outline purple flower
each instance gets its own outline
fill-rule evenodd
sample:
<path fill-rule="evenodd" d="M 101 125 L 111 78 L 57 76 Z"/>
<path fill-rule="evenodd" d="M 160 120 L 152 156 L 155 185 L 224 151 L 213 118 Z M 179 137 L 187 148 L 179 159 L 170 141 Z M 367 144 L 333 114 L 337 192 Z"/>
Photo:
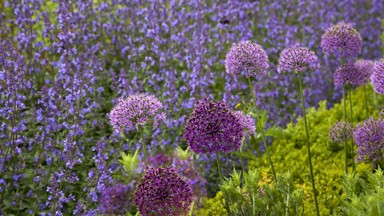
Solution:
<path fill-rule="evenodd" d="M 362 46 L 362 39 L 358 31 L 351 26 L 353 25 L 342 22 L 327 29 L 322 37 L 321 42 L 321 46 L 326 53 L 332 53 L 341 56 L 345 57 L 356 56 L 360 54 Z"/>
<path fill-rule="evenodd" d="M 355 64 L 358 68 L 361 74 L 362 73 L 364 76 L 364 80 L 362 81 L 364 84 L 368 83 L 373 72 L 374 66 L 375 65 L 373 61 L 369 60 L 364 60 L 364 59 L 356 62 Z"/>
<path fill-rule="evenodd" d="M 131 207 L 130 196 L 131 198 L 133 190 L 132 186 L 122 184 L 118 184 L 104 188 L 100 201 L 100 207 L 104 214 L 113 215 L 111 214 L 121 215 L 125 214 Z"/>
<path fill-rule="evenodd" d="M 244 134 L 244 127 L 238 118 L 228 107 L 223 101 L 213 102 L 204 99 L 197 102 L 192 112 L 187 121 L 185 130 L 184 137 L 192 150 L 197 153 L 201 153 L 228 152 L 238 150 L 241 145 Z"/>
<path fill-rule="evenodd" d="M 380 120 L 376 120 L 371 118 L 367 120 L 362 124 L 358 125 L 357 129 L 354 134 L 354 138 L 357 146 L 358 146 L 357 155 L 358 153 L 358 160 L 366 161 L 364 160 L 368 159 L 375 163 L 378 162 L 383 162 L 384 157 L 384 121 Z"/>
<path fill-rule="evenodd" d="M 381 59 L 375 63 L 375 64 L 371 78 L 371 82 L 373 86 L 373 88 L 376 93 L 384 95 L 384 58 Z"/>
<path fill-rule="evenodd" d="M 244 134 L 246 137 L 250 137 L 254 135 L 255 135 L 256 129 L 254 120 L 249 114 L 245 115 L 240 111 L 237 111 L 233 113 L 238 119 L 241 125 L 243 126 L 244 130 Z"/>
<path fill-rule="evenodd" d="M 350 85 L 356 87 L 364 84 L 364 78 L 367 76 L 363 73 L 364 72 L 358 68 L 355 64 L 347 64 L 342 66 L 337 69 L 334 75 L 334 85 L 337 87 L 342 87 L 348 85 Z"/>
<path fill-rule="evenodd" d="M 299 45 L 295 45 L 295 46 L 288 48 L 284 49 L 280 55 L 278 69 L 277 69 L 279 73 L 287 71 L 288 72 L 304 72 L 310 70 L 315 70 L 319 68 L 320 66 L 318 58 L 312 50 L 311 52 L 308 48 L 304 47 L 300 47 Z"/>
<path fill-rule="evenodd" d="M 333 125 L 329 132 L 329 136 L 332 141 L 336 143 L 344 142 L 345 141 L 349 139 L 352 139 L 353 137 L 354 128 L 352 124 L 344 122 L 338 122 L 334 125 Z"/>
<path fill-rule="evenodd" d="M 180 177 L 177 171 L 172 167 L 168 167 L 166 168 L 148 168 L 136 189 L 134 202 L 138 209 L 140 214 L 144 216 L 151 215 L 185 215 L 189 212 L 193 199 L 193 195 L 191 187 L 184 179 Z"/>
<path fill-rule="evenodd" d="M 158 100 L 155 96 L 147 94 L 134 94 L 125 99 L 119 99 L 118 103 L 112 110 L 109 116 L 110 122 L 113 126 L 116 132 L 120 132 L 124 127 L 132 129 L 140 125 L 146 124 L 151 118 L 154 122 L 154 125 L 157 126 L 158 122 L 165 120 L 165 114 L 161 110 L 163 107 L 162 103 Z"/>
<path fill-rule="evenodd" d="M 246 71 L 246 77 L 255 77 L 257 78 L 262 75 L 266 73 L 269 66 L 268 63 L 268 57 L 266 53 L 261 46 L 257 44 L 250 41 L 242 41 L 237 44 L 234 44 L 226 56 L 225 62 L 226 72 L 234 76 L 239 75 L 242 71 Z"/>

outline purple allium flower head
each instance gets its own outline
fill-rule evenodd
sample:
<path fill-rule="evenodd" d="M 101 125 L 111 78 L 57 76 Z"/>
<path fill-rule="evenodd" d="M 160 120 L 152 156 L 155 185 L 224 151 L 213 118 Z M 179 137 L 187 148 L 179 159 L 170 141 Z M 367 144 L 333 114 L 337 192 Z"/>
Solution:
<path fill-rule="evenodd" d="M 373 72 L 374 66 L 375 65 L 373 61 L 369 60 L 364 60 L 364 59 L 356 62 L 355 64 L 359 69 L 361 74 L 362 73 L 364 76 L 364 81 L 363 79 L 364 84 L 368 83 Z"/>
<path fill-rule="evenodd" d="M 355 64 L 345 64 L 337 69 L 334 75 L 334 85 L 337 87 L 342 87 L 346 85 L 350 85 L 354 87 L 356 87 L 364 84 L 364 79 L 366 75 Z"/>
<path fill-rule="evenodd" d="M 125 99 L 119 99 L 118 103 L 112 110 L 109 117 L 115 131 L 120 132 L 124 127 L 132 129 L 140 125 L 146 124 L 151 118 L 154 122 L 154 126 L 157 126 L 159 122 L 165 120 L 165 114 L 161 110 L 163 107 L 162 103 L 158 100 L 155 96 L 147 94 L 134 94 Z"/>
<path fill-rule="evenodd" d="M 320 66 L 318 58 L 313 51 L 312 51 L 305 47 L 302 47 L 298 45 L 297 45 L 292 46 L 292 47 L 284 49 L 281 53 L 279 59 L 278 71 L 279 73 L 287 71 L 288 72 L 304 72 L 310 70 L 312 71 L 318 69 Z"/>
<path fill-rule="evenodd" d="M 333 125 L 329 132 L 329 136 L 332 141 L 336 143 L 344 142 L 345 141 L 349 139 L 352 139 L 353 137 L 354 128 L 352 124 L 344 122 L 338 122 L 334 125 Z"/>
<path fill-rule="evenodd" d="M 241 145 L 244 134 L 244 127 L 236 115 L 228 107 L 223 101 L 214 102 L 204 99 L 197 102 L 188 120 L 187 121 L 184 136 L 192 151 L 199 153 L 228 152 L 238 150 Z"/>
<path fill-rule="evenodd" d="M 327 29 L 322 37 L 321 44 L 322 49 L 327 53 L 332 53 L 340 56 L 347 57 L 353 57 L 359 55 L 361 51 L 362 45 L 362 39 L 358 31 L 351 26 L 353 25 L 342 22 Z"/>
<path fill-rule="evenodd" d="M 134 202 L 138 209 L 140 214 L 144 216 L 151 215 L 185 215 L 189 212 L 193 199 L 193 194 L 190 185 L 182 178 L 179 175 L 175 168 L 171 167 L 167 167 L 165 168 L 147 168 L 145 173 L 137 187 L 135 193 Z"/>
<path fill-rule="evenodd" d="M 132 186 L 122 184 L 118 184 L 104 188 L 100 201 L 100 207 L 104 214 L 111 215 L 122 215 L 126 213 L 131 207 L 130 197 L 132 196 L 133 188 Z"/>
<path fill-rule="evenodd" d="M 384 158 L 384 120 L 376 120 L 371 118 L 367 120 L 362 124 L 358 125 L 357 129 L 354 134 L 354 137 L 356 144 L 358 147 L 357 154 L 358 152 L 358 160 L 363 160 L 370 159 L 373 163 L 381 161 L 382 162 Z"/>
<path fill-rule="evenodd" d="M 247 138 L 248 137 L 255 135 L 255 133 L 256 129 L 254 120 L 249 114 L 245 115 L 240 111 L 236 111 L 235 113 L 234 111 L 235 116 L 237 117 L 241 124 L 244 128 L 244 134 Z"/>
<path fill-rule="evenodd" d="M 371 78 L 371 82 L 373 86 L 373 88 L 376 93 L 384 95 L 384 58 L 381 59 L 375 63 L 375 64 Z"/>
<path fill-rule="evenodd" d="M 242 71 L 246 71 L 246 77 L 255 77 L 257 78 L 262 75 L 266 73 L 269 66 L 268 63 L 268 57 L 266 53 L 262 47 L 256 43 L 249 41 L 242 41 L 237 44 L 234 44 L 229 51 L 226 56 L 225 62 L 226 72 L 234 76 L 239 75 Z"/>

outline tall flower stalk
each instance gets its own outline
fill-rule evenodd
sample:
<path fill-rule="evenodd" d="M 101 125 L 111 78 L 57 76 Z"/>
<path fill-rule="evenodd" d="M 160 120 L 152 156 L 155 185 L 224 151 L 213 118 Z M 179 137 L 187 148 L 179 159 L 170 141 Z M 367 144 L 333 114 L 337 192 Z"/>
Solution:
<path fill-rule="evenodd" d="M 300 45 L 294 45 L 293 47 L 287 48 L 280 54 L 278 69 L 278 72 L 295 72 L 298 76 L 299 86 L 299 90 L 301 102 L 301 107 L 303 115 L 303 119 L 305 128 L 306 141 L 308 156 L 308 161 L 312 186 L 314 197 L 315 205 L 317 216 L 319 216 L 319 210 L 317 196 L 313 171 L 312 160 L 310 146 L 310 140 L 308 126 L 306 116 L 305 102 L 304 97 L 303 90 L 302 75 L 300 74 L 306 71 L 312 71 L 317 69 L 320 67 L 318 59 L 314 52 L 310 51 L 308 48 L 299 46 Z"/>

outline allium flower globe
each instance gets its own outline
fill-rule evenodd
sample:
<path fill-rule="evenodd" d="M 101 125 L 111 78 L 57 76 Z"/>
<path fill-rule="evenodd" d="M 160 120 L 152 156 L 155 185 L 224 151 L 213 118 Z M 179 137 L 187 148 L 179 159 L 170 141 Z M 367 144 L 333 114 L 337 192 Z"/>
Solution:
<path fill-rule="evenodd" d="M 354 138 L 357 146 L 358 160 L 366 161 L 367 159 L 373 161 L 374 163 L 379 162 L 383 162 L 384 156 L 384 120 L 377 120 L 370 118 L 360 125 L 358 125 L 357 129 L 354 134 Z"/>
<path fill-rule="evenodd" d="M 374 66 L 375 65 L 373 61 L 369 60 L 360 60 L 355 63 L 356 67 L 358 67 L 359 71 L 364 75 L 364 79 L 363 82 L 364 84 L 368 83 L 373 72 Z"/>
<path fill-rule="evenodd" d="M 225 62 L 226 72 L 231 75 L 235 76 L 239 75 L 242 71 L 246 71 L 246 77 L 255 77 L 257 78 L 262 75 L 266 73 L 269 66 L 268 63 L 268 57 L 266 53 L 261 46 L 256 43 L 249 41 L 242 41 L 237 44 L 234 44 L 229 51 L 226 56 Z"/>
<path fill-rule="evenodd" d="M 346 57 L 353 57 L 359 55 L 361 51 L 362 45 L 362 39 L 358 31 L 352 27 L 353 26 L 342 22 L 327 29 L 322 37 L 321 42 L 321 46 L 324 52 L 331 54 L 335 54 L 339 56 Z"/>
<path fill-rule="evenodd" d="M 344 122 L 338 122 L 330 129 L 329 134 L 330 139 L 334 142 L 337 143 L 343 142 L 353 138 L 353 136 L 354 128 L 352 124 Z"/>
<path fill-rule="evenodd" d="M 109 115 L 110 122 L 116 132 L 120 132 L 124 127 L 132 129 L 144 124 L 145 124 L 151 120 L 153 120 L 154 126 L 156 127 L 160 121 L 165 120 L 165 113 L 162 112 L 163 105 L 155 96 L 147 94 L 134 94 L 125 99 L 119 99 L 117 104 L 112 110 Z"/>
<path fill-rule="evenodd" d="M 317 69 L 320 67 L 318 58 L 313 51 L 311 51 L 307 48 L 296 45 L 289 48 L 284 49 L 281 53 L 279 59 L 278 69 L 277 69 L 279 73 L 284 72 L 299 72 L 312 71 Z"/>
<path fill-rule="evenodd" d="M 244 128 L 244 134 L 246 137 L 250 137 L 254 135 L 256 130 L 254 119 L 252 119 L 252 118 L 249 114 L 245 115 L 240 111 L 236 111 L 235 113 L 234 111 L 235 116 L 237 117 L 241 124 Z"/>
<path fill-rule="evenodd" d="M 382 58 L 382 59 L 375 63 L 374 70 L 373 68 L 373 73 L 371 77 L 371 82 L 373 86 L 373 88 L 376 93 L 384 95 L 384 58 Z"/>
<path fill-rule="evenodd" d="M 354 87 L 357 87 L 364 84 L 364 79 L 365 81 L 366 74 L 362 71 L 354 64 L 347 64 L 342 66 L 337 69 L 334 75 L 334 83 L 336 87 L 342 87 L 348 85 L 350 85 Z"/>
<path fill-rule="evenodd" d="M 229 152 L 238 150 L 241 145 L 245 130 L 243 125 L 235 114 L 228 107 L 223 101 L 213 102 L 204 99 L 197 102 L 192 112 L 187 121 L 185 130 L 184 137 L 192 150 L 197 153 Z"/>
<path fill-rule="evenodd" d="M 164 168 L 148 168 L 137 186 L 134 199 L 134 202 L 138 209 L 140 215 L 146 216 L 155 215 L 164 215 L 170 216 L 187 215 L 190 209 L 193 199 L 193 195 L 191 187 L 184 179 L 180 177 L 177 171 L 172 167 L 168 167 Z"/>
<path fill-rule="evenodd" d="M 109 215 L 124 215 L 131 207 L 132 201 L 131 203 L 130 198 L 133 194 L 133 187 L 128 185 L 121 184 L 117 184 L 109 187 L 106 187 L 102 193 L 101 199 L 100 202 L 100 207 L 104 214 Z"/>

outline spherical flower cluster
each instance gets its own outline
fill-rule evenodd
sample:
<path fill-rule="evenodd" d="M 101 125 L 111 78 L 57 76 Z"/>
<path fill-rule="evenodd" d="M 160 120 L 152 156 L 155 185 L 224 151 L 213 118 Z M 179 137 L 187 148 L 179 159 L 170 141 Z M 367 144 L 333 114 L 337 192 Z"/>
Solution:
<path fill-rule="evenodd" d="M 332 53 L 340 56 L 347 57 L 351 57 L 359 55 L 361 51 L 362 45 L 362 39 L 358 31 L 352 27 L 353 26 L 342 22 L 329 28 L 328 28 L 322 37 L 321 42 L 321 46 L 325 53 Z"/>
<path fill-rule="evenodd" d="M 177 171 L 171 167 L 164 168 L 148 168 L 137 187 L 135 193 L 134 202 L 139 211 L 139 214 L 144 216 L 151 215 L 167 215 L 172 216 L 185 215 L 189 212 L 193 199 L 193 194 L 191 188 L 184 179 L 180 177 Z"/>
<path fill-rule="evenodd" d="M 384 120 L 377 120 L 370 118 L 360 125 L 358 125 L 357 129 L 354 134 L 354 137 L 356 144 L 358 147 L 357 154 L 358 152 L 358 160 L 364 160 L 369 159 L 375 163 L 378 162 L 383 162 L 384 156 Z"/>
<path fill-rule="evenodd" d="M 133 187 L 128 185 L 121 184 L 117 184 L 109 187 L 107 187 L 103 190 L 100 202 L 100 207 L 103 212 L 103 214 L 110 215 L 125 215 L 126 212 L 131 209 L 131 204 L 130 197 L 132 196 L 133 192 Z"/>
<path fill-rule="evenodd" d="M 353 136 L 354 128 L 352 124 L 344 122 L 338 122 L 330 129 L 329 134 L 329 136 L 332 141 L 336 143 L 338 143 L 346 141 L 353 138 Z"/>
<path fill-rule="evenodd" d="M 244 127 L 236 116 L 223 101 L 213 102 L 204 99 L 197 102 L 186 124 L 184 135 L 184 137 L 192 150 L 197 153 L 229 152 L 238 150 L 242 143 L 242 140 L 244 136 Z"/>
<path fill-rule="evenodd" d="M 358 68 L 361 74 L 362 73 L 364 76 L 363 84 L 364 82 L 364 84 L 368 83 L 373 72 L 374 66 L 374 62 L 370 60 L 360 60 L 355 63 L 355 64 Z"/>
<path fill-rule="evenodd" d="M 237 111 L 235 112 L 234 113 L 236 117 L 237 117 L 244 129 L 244 134 L 246 137 L 250 137 L 254 135 L 256 130 L 254 119 L 248 114 L 249 115 L 244 115 L 241 111 Z"/>
<path fill-rule="evenodd" d="M 373 88 L 376 93 L 384 95 L 384 58 L 382 58 L 382 59 L 375 63 L 375 64 L 371 78 L 371 82 L 373 86 Z"/>
<path fill-rule="evenodd" d="M 311 51 L 307 48 L 296 45 L 289 48 L 284 49 L 281 53 L 279 59 L 278 71 L 279 73 L 284 72 L 304 72 L 310 70 L 315 70 L 319 68 L 320 66 L 318 58 L 313 51 Z"/>
<path fill-rule="evenodd" d="M 348 85 L 352 85 L 350 86 L 356 87 L 364 84 L 364 79 L 366 75 L 354 64 L 347 64 L 342 66 L 337 69 L 334 75 L 334 83 L 336 87 L 342 87 Z"/>
<path fill-rule="evenodd" d="M 239 75 L 242 71 L 246 71 L 246 77 L 255 77 L 257 78 L 262 75 L 266 73 L 269 66 L 268 63 L 268 57 L 266 53 L 261 46 L 257 44 L 250 41 L 242 41 L 237 44 L 234 44 L 226 56 L 225 64 L 226 72 L 234 76 Z"/>
<path fill-rule="evenodd" d="M 156 127 L 160 121 L 165 120 L 165 114 L 161 110 L 163 107 L 162 103 L 158 100 L 155 96 L 147 94 L 134 94 L 125 99 L 119 99 L 118 103 L 111 111 L 109 116 L 110 122 L 116 132 L 120 132 L 124 127 L 132 129 L 137 127 L 140 125 L 146 124 L 149 120 L 153 120 L 154 126 Z"/>

